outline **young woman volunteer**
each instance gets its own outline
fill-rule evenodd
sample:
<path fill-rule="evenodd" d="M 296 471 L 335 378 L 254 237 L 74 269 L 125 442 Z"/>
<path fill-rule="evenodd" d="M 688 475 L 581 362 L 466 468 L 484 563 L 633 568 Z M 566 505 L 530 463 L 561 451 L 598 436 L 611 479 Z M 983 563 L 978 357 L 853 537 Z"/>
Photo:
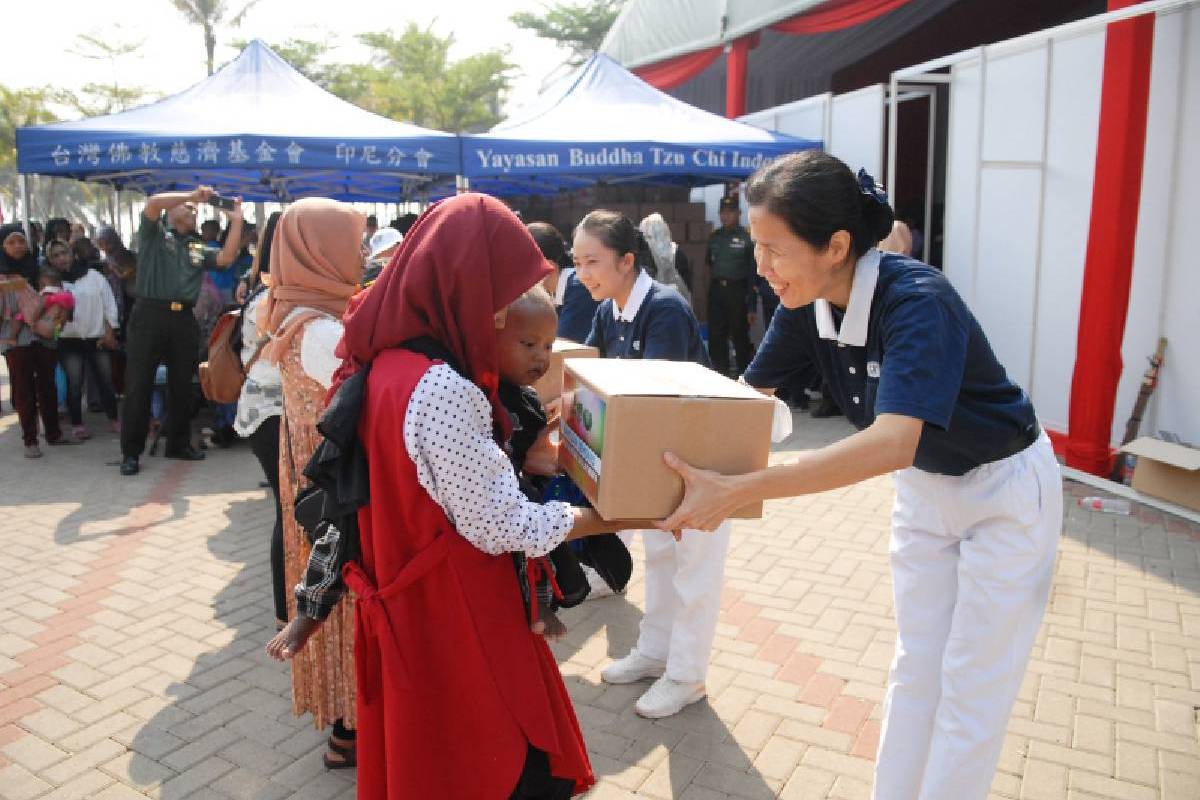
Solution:
<path fill-rule="evenodd" d="M 680 507 L 660 527 L 713 529 L 734 509 L 749 502 L 823 491 L 893 472 L 896 489 L 890 550 L 898 632 L 875 774 L 874 798 L 982 800 L 988 793 L 1011 711 L 1048 598 L 1062 520 L 1061 476 L 1027 395 L 1007 377 L 973 315 L 940 272 L 904 256 L 882 253 L 874 247 L 891 229 L 892 215 L 885 196 L 864 171 L 856 178 L 841 161 L 824 153 L 804 152 L 777 161 L 756 173 L 746 186 L 758 267 L 783 303 L 746 379 L 752 386 L 773 387 L 798 376 L 822 376 L 859 432 L 828 447 L 803 453 L 792 463 L 744 475 L 723 476 L 665 457 L 684 477 L 686 492 Z"/>
<path fill-rule="evenodd" d="M 615 684 L 631 683 L 650 677 L 659 678 L 636 703 L 637 713 L 654 719 L 669 716 L 705 696 L 705 679 L 719 612 L 723 567 L 731 530 L 730 522 L 720 521 L 715 534 L 686 533 L 680 540 L 650 534 L 643 538 L 646 557 L 646 599 L 638 642 L 628 655 L 602 670 L 602 680 Z M 709 360 L 689 303 L 675 289 L 654 281 L 640 266 L 652 257 L 640 232 L 629 219 L 613 211 L 597 210 L 584 217 L 574 233 L 574 254 L 578 278 L 600 304 L 587 343 L 599 349 L 601 357 L 692 361 L 709 366 Z"/>

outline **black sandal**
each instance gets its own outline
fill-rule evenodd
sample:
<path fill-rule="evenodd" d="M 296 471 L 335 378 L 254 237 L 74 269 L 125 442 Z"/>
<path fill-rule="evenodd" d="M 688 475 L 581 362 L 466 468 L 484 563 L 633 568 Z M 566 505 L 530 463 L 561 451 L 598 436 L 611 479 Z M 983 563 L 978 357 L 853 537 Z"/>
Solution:
<path fill-rule="evenodd" d="M 336 770 L 352 768 L 356 767 L 357 762 L 356 757 L 356 746 L 346 747 L 336 744 L 331 736 L 327 743 L 329 752 L 324 753 L 322 758 L 324 767 L 328 770 Z M 330 752 L 340 757 L 344 760 L 340 761 L 330 761 Z"/>

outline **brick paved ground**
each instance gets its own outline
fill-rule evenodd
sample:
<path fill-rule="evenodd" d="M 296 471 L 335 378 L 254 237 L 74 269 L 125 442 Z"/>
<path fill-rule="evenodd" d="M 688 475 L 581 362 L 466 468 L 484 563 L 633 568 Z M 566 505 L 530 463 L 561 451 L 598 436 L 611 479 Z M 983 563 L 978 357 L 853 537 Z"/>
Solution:
<path fill-rule="evenodd" d="M 49 448 L 41 462 L 25 461 L 4 390 L 6 415 L 0 416 L 0 539 L 0 798 L 352 798 L 353 775 L 325 772 L 319 763 L 322 735 L 291 716 L 286 669 L 267 660 L 260 651 L 272 628 L 266 542 L 272 512 L 248 448 L 216 452 L 204 464 L 186 465 L 150 457 L 138 479 L 122 479 L 107 463 L 118 456 L 110 435 L 74 448 Z M 708 699 L 668 721 L 641 721 L 631 709 L 639 687 L 605 687 L 598 672 L 610 656 L 623 654 L 635 638 L 642 593 L 639 568 L 627 596 L 591 602 L 564 615 L 572 631 L 557 649 L 601 782 L 591 798 L 867 798 L 893 630 L 886 552 L 891 486 L 882 478 L 848 489 L 771 506 L 763 521 L 736 523 Z M 993 790 L 996 798 L 1195 800 L 1200 797 L 1200 762 L 1196 710 L 1200 703 L 1200 529 L 1145 509 L 1130 517 L 1102 516 L 1070 509 L 1051 606 L 1025 682 Z M 842 436 L 844 424 L 803 418 L 789 449 Z M 1067 484 L 1069 500 L 1083 488 Z"/>

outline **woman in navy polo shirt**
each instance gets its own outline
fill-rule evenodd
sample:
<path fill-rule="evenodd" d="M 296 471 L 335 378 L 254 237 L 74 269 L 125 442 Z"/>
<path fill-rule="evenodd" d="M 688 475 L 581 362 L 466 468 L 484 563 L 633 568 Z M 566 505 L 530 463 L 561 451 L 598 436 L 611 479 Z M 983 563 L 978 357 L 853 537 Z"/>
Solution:
<path fill-rule="evenodd" d="M 669 454 L 666 459 L 684 476 L 686 491 L 681 507 L 660 527 L 712 529 L 734 509 L 752 501 L 820 492 L 892 472 L 896 489 L 890 551 L 898 632 L 875 774 L 874 798 L 980 800 L 988 794 L 1012 709 L 1048 598 L 1062 520 L 1061 478 L 1058 465 L 1026 394 L 1008 378 L 973 315 L 941 273 L 907 257 L 878 251 L 874 245 L 889 232 L 893 217 L 885 196 L 864 171 L 856 178 L 841 161 L 824 153 L 804 152 L 777 161 L 756 173 L 746 186 L 759 273 L 767 279 L 783 303 L 745 380 L 755 387 L 775 388 L 794 378 L 824 377 L 858 433 L 830 446 L 803 453 L 795 462 L 744 475 L 724 476 L 690 467 Z"/>
<path fill-rule="evenodd" d="M 637 700 L 636 711 L 647 718 L 667 717 L 705 696 L 705 679 L 719 612 L 723 568 L 731 527 L 727 520 L 713 524 L 716 534 L 688 533 L 677 540 L 659 535 L 644 536 L 646 582 L 645 611 L 637 643 L 629 654 L 602 670 L 603 681 L 621 685 L 652 677 L 658 680 Z M 574 233 L 574 255 L 578 278 L 599 303 L 586 344 L 599 348 L 600 357 L 691 361 L 710 366 L 690 305 L 676 289 L 653 280 L 642 268 L 652 257 L 642 235 L 630 219 L 612 211 L 596 210 L 584 217 Z"/>

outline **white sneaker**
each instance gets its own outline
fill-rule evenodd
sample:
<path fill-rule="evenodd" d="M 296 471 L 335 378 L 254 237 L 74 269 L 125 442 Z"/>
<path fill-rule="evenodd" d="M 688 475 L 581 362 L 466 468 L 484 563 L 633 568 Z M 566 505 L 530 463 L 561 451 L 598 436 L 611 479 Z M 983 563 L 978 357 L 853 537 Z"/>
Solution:
<path fill-rule="evenodd" d="M 590 589 L 586 599 L 596 599 L 609 596 L 612 596 L 616 594 L 613 590 L 594 568 L 586 564 L 580 564 L 581 568 L 584 573 L 589 585 Z"/>
<path fill-rule="evenodd" d="M 645 678 L 662 676 L 665 671 L 666 662 L 649 658 L 641 654 L 635 646 L 627 656 L 612 663 L 602 670 L 601 677 L 602 681 L 611 684 L 627 684 L 636 682 Z"/>
<path fill-rule="evenodd" d="M 704 682 L 677 682 L 663 675 L 637 701 L 635 709 L 640 716 L 653 719 L 669 717 L 677 713 L 687 706 L 706 697 L 706 688 Z"/>

